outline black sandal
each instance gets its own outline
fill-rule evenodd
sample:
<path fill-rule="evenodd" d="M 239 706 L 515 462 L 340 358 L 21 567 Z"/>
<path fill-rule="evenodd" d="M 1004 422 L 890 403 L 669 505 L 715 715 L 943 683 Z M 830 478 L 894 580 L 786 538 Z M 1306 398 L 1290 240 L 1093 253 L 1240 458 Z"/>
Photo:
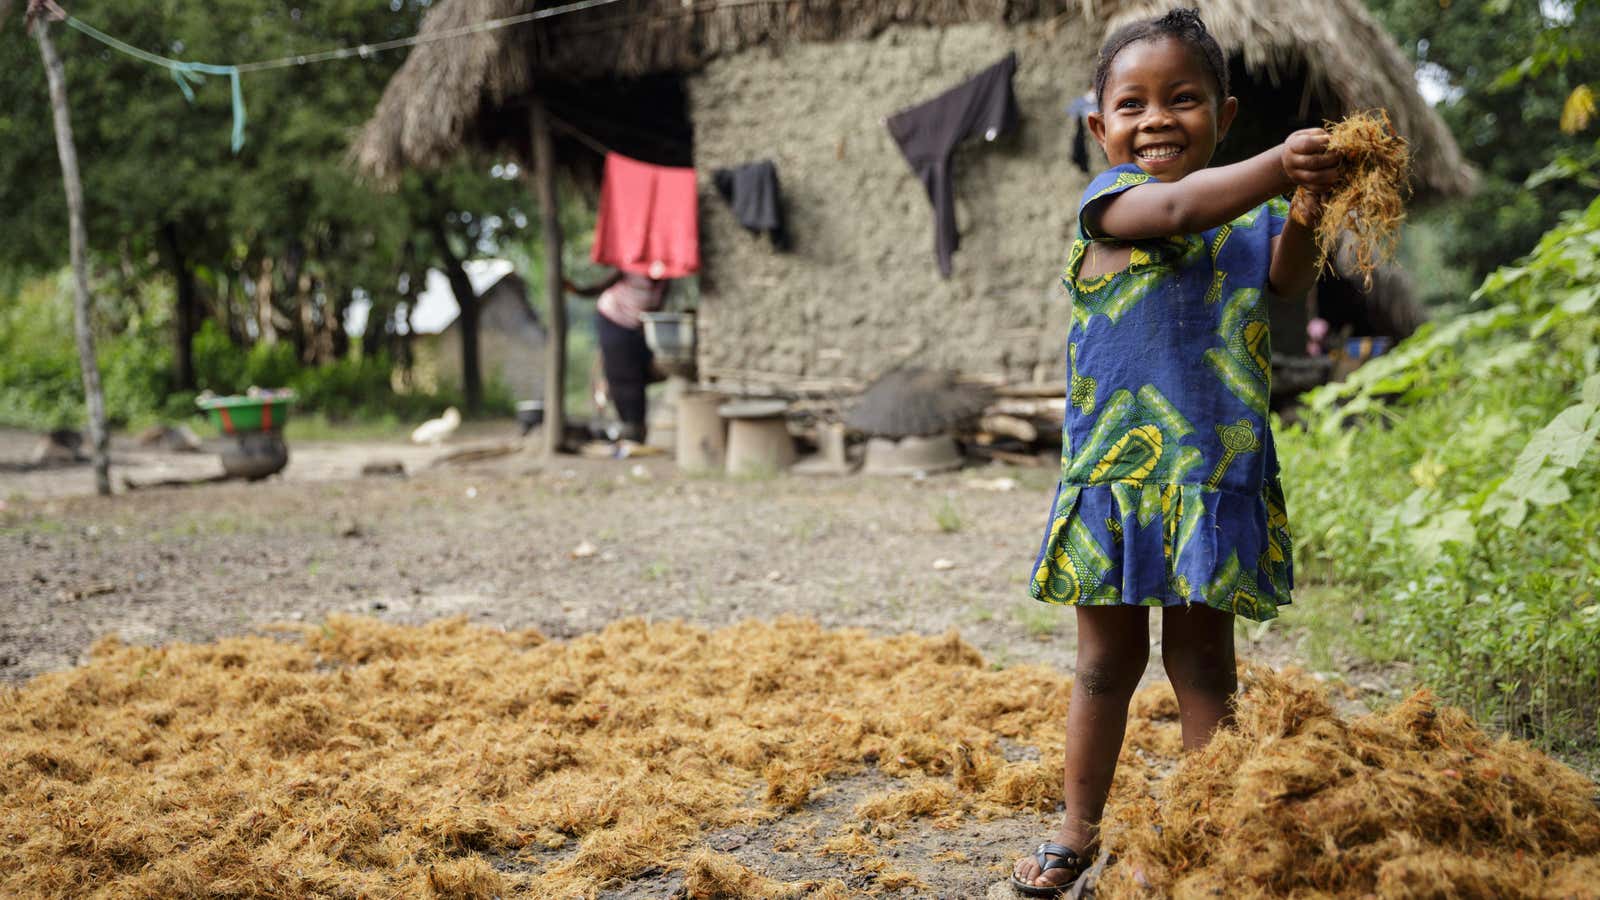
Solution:
<path fill-rule="evenodd" d="M 1078 879 L 1092 864 L 1092 858 L 1085 858 L 1076 851 L 1063 845 L 1046 842 L 1040 845 L 1033 855 L 1042 875 L 1047 872 L 1059 869 L 1071 870 L 1071 877 L 1062 883 L 1051 885 L 1032 885 L 1019 880 L 1014 871 L 1010 877 L 1013 888 L 1024 896 L 1056 898 L 1065 897 Z"/>

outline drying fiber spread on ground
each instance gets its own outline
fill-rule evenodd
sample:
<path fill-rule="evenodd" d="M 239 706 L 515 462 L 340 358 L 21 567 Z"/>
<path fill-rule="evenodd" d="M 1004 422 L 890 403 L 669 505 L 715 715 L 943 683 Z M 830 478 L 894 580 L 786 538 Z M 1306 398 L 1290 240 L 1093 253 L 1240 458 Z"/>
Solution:
<path fill-rule="evenodd" d="M 88 665 L 0 692 L 0 894 L 19 897 L 111 896 L 542 897 L 604 896 L 607 887 L 661 866 L 680 871 L 688 897 L 846 897 L 919 887 L 883 853 L 907 818 L 946 823 L 1056 807 L 1069 679 L 1041 667 L 992 670 L 957 636 L 876 638 L 799 621 L 742 624 L 715 631 L 631 620 L 565 643 L 446 621 L 418 628 L 336 617 L 290 641 L 259 637 L 150 649 L 102 641 Z M 1520 744 L 1488 739 L 1459 713 L 1417 695 L 1384 715 L 1341 721 L 1305 677 L 1248 673 L 1238 727 L 1161 779 L 1179 755 L 1172 691 L 1151 687 L 1136 697 L 1106 839 L 1124 858 L 1110 868 L 1101 896 L 1223 894 L 1441 896 L 1484 890 L 1507 896 L 1583 896 L 1600 877 L 1600 820 L 1592 783 Z M 783 848 L 839 856 L 871 879 L 783 882 L 704 845 L 709 832 L 798 815 L 837 778 L 874 768 L 896 779 L 892 790 L 863 798 L 831 834 L 796 829 Z M 1039 749 L 1037 759 L 1006 752 L 1024 744 Z"/>

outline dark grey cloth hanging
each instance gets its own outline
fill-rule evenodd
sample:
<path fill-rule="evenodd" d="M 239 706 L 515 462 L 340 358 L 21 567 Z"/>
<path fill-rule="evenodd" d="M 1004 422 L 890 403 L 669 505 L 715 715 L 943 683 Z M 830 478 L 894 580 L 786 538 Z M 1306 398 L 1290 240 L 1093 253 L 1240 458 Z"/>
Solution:
<path fill-rule="evenodd" d="M 886 124 L 910 166 L 923 183 L 935 212 L 935 253 L 941 275 L 948 278 L 951 273 L 951 255 L 959 246 L 953 191 L 954 175 L 951 164 L 954 148 L 963 138 L 982 134 L 988 141 L 1015 129 L 1018 119 L 1012 84 L 1018 60 L 1014 52 L 967 81 L 926 102 L 891 115 Z"/>
<path fill-rule="evenodd" d="M 1076 119 L 1075 129 L 1072 141 L 1071 154 L 1071 159 L 1075 166 L 1085 173 L 1089 173 L 1089 160 L 1087 148 L 1085 119 L 1080 117 Z"/>
<path fill-rule="evenodd" d="M 1071 160 L 1082 172 L 1089 173 L 1089 157 L 1087 147 L 1087 138 L 1086 115 L 1098 109 L 1094 96 L 1092 93 L 1076 98 L 1067 108 L 1067 115 L 1075 120 L 1075 127 L 1071 148 Z"/>
<path fill-rule="evenodd" d="M 742 226 L 753 232 L 767 232 L 775 250 L 784 251 L 790 248 L 790 240 L 786 227 L 780 187 L 775 165 L 768 159 L 732 168 L 717 169 L 713 173 L 713 183 Z"/>

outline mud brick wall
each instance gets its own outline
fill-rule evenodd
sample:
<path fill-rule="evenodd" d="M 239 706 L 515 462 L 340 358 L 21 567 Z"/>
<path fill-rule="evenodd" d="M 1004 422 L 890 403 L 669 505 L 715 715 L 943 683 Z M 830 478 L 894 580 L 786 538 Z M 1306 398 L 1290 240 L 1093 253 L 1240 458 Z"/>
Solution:
<path fill-rule="evenodd" d="M 945 29 L 895 28 L 867 40 L 754 51 L 714 63 L 690 80 L 689 90 L 701 184 L 702 277 L 699 324 L 701 376 L 722 382 L 765 382 L 790 388 L 872 378 L 901 361 L 1017 380 L 1062 378 L 1068 308 L 1059 281 L 1077 202 L 1088 178 L 1069 162 L 1073 125 L 1063 109 L 1088 86 L 1097 34 L 1083 28 L 976 24 Z M 933 253 L 933 214 L 928 198 L 882 123 L 896 111 L 934 97 L 1014 50 L 1020 58 L 1015 87 L 1021 123 L 1017 132 L 992 142 L 969 140 L 955 155 L 957 218 L 962 237 L 950 280 L 940 278 Z M 794 250 L 782 255 L 740 227 L 710 182 L 712 170 L 764 158 L 776 161 Z M 1091 140 L 1092 167 L 1103 164 Z"/>

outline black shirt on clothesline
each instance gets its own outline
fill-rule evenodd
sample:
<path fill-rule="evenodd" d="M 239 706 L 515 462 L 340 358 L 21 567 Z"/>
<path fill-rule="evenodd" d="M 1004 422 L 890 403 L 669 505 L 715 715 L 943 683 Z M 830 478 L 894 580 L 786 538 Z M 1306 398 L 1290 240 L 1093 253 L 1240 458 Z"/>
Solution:
<path fill-rule="evenodd" d="M 769 159 L 730 168 L 718 169 L 713 172 L 713 183 L 742 226 L 752 232 L 767 232 L 775 250 L 787 251 L 791 244 L 786 228 L 781 193 L 775 166 Z"/>
<path fill-rule="evenodd" d="M 951 254 L 959 246 L 953 191 L 952 158 L 955 146 L 969 136 L 982 134 L 989 141 L 1016 128 L 1017 113 L 1012 84 L 1018 58 L 1014 52 L 965 82 L 924 103 L 897 113 L 887 120 L 887 126 L 910 166 L 924 185 L 935 212 L 935 252 L 941 275 L 948 278 L 951 273 Z"/>

